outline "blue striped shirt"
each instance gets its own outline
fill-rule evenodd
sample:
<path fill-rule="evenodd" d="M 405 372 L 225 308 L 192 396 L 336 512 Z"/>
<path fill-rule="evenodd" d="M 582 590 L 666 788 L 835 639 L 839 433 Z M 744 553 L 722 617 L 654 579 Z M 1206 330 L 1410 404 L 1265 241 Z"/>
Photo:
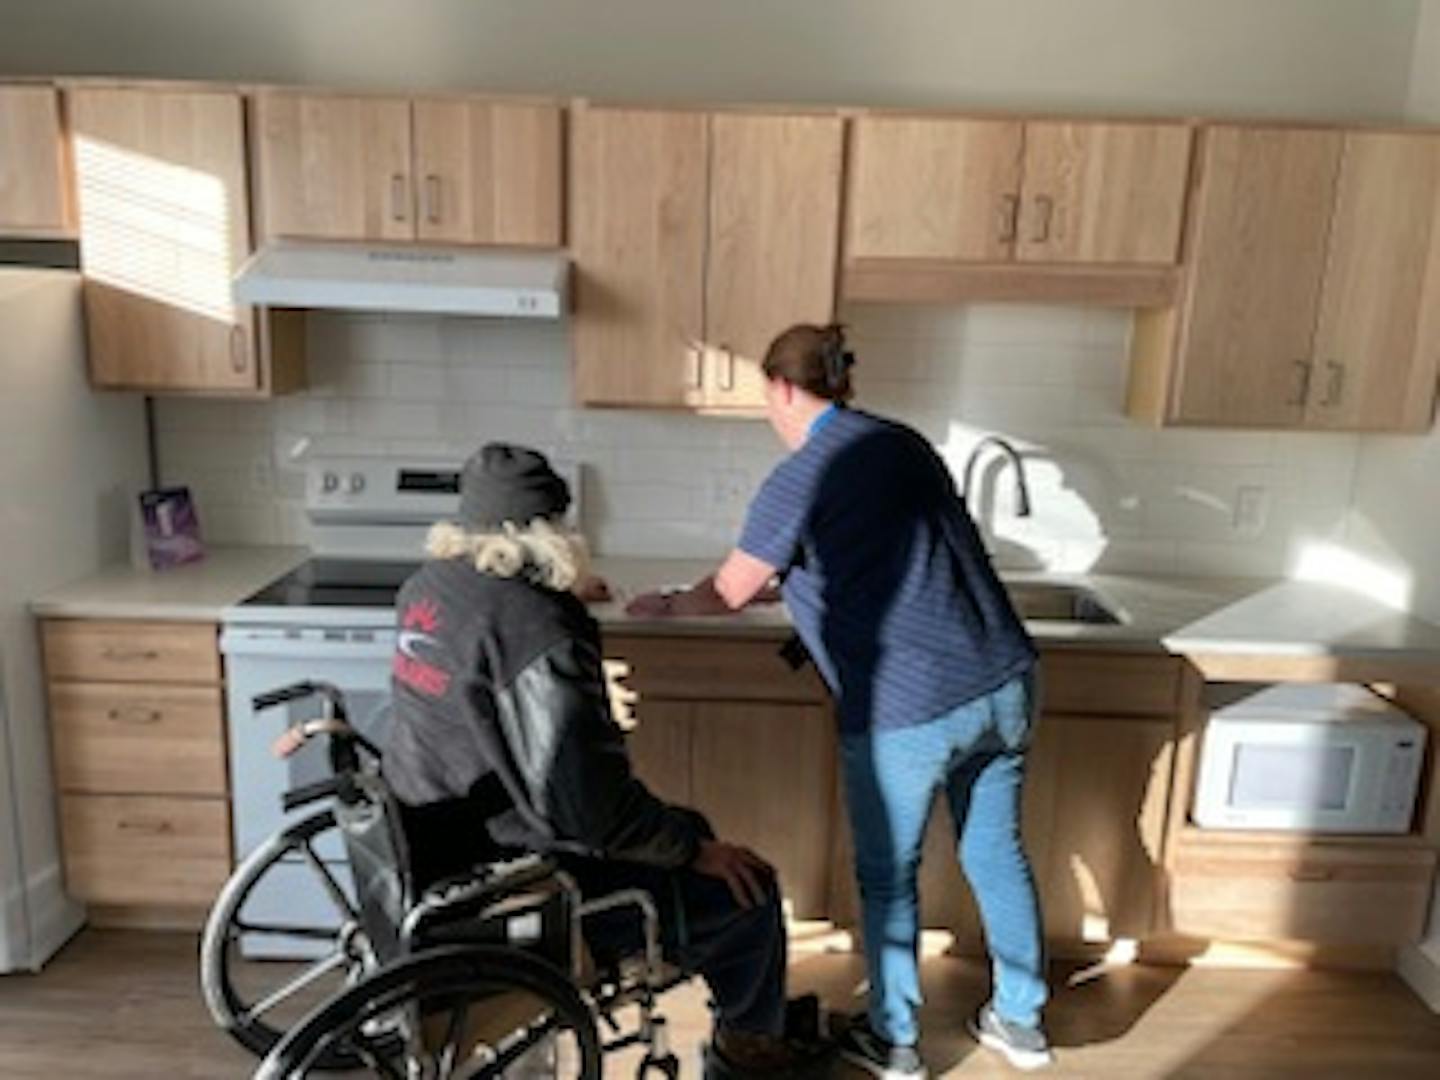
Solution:
<path fill-rule="evenodd" d="M 771 472 L 752 501 L 738 547 L 781 572 L 783 594 L 798 632 L 836 698 L 843 733 L 921 724 L 997 688 L 1035 662 L 1035 649 L 1008 600 L 943 462 L 925 439 L 907 426 L 855 410 L 838 408 L 817 417 L 804 443 Z"/>

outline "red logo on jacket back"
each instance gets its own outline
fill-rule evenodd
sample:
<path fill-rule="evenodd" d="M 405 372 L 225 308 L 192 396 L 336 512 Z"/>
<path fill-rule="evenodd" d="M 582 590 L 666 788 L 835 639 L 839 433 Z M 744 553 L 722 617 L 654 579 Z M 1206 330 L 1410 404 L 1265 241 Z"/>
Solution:
<path fill-rule="evenodd" d="M 397 680 L 426 697 L 440 697 L 444 695 L 451 679 L 451 674 L 427 660 L 423 654 L 441 649 L 440 643 L 434 635 L 440 628 L 440 613 L 438 605 L 431 599 L 420 599 L 409 604 L 401 614 L 401 629 L 397 636 L 397 650 L 392 661 L 392 673 Z"/>

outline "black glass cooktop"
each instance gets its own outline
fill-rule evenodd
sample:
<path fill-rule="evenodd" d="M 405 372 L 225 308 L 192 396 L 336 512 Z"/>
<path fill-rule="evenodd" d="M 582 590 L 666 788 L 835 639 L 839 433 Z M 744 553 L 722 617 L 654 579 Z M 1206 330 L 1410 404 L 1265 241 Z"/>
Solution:
<path fill-rule="evenodd" d="M 419 566 L 418 561 L 389 561 L 356 559 L 317 558 L 308 561 L 244 600 L 241 606 L 300 607 L 353 607 L 384 608 L 393 607 L 398 588 Z"/>

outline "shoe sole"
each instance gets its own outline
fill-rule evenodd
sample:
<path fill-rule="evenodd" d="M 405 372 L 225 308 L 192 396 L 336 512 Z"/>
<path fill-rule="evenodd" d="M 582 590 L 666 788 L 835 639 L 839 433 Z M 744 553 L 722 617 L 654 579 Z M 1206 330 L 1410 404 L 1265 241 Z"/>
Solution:
<path fill-rule="evenodd" d="M 923 1067 L 918 1072 L 903 1072 L 890 1069 L 858 1053 L 841 1049 L 837 1053 L 842 1060 L 882 1080 L 928 1080 L 928 1070 Z"/>
<path fill-rule="evenodd" d="M 1023 1071 L 1037 1071 L 1053 1064 L 1054 1058 L 1052 1051 L 1027 1051 L 1016 1048 L 998 1036 L 982 1030 L 972 1021 L 967 1024 L 970 1034 L 979 1044 L 1004 1056 L 1011 1065 Z"/>

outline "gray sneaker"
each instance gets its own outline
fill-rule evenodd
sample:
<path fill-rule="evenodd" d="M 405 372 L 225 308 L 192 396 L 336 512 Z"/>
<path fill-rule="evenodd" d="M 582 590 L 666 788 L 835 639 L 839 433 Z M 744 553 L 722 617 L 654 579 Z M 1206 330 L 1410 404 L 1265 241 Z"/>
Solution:
<path fill-rule="evenodd" d="M 865 1014 L 848 1018 L 835 1018 L 833 1036 L 840 1056 L 849 1063 L 883 1080 L 926 1080 L 928 1072 L 915 1047 L 890 1043 L 875 1033 Z"/>
<path fill-rule="evenodd" d="M 967 1024 L 971 1035 L 982 1045 L 1003 1054 L 1014 1067 L 1027 1071 L 1041 1069 L 1053 1063 L 1054 1058 L 1043 1031 L 1037 1027 L 1026 1027 L 1002 1019 L 988 1004 Z"/>

